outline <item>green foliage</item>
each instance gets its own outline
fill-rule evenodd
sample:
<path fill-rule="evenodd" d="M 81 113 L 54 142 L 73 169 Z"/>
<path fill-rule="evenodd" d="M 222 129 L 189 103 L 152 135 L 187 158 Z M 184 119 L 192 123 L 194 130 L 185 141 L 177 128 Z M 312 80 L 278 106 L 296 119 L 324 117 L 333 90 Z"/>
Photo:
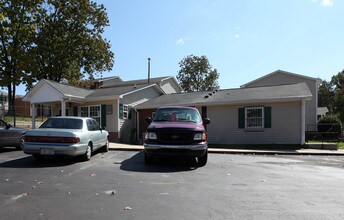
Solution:
<path fill-rule="evenodd" d="M 219 74 L 216 69 L 212 69 L 211 65 L 210 65 L 207 56 L 200 56 L 189 55 L 179 62 L 180 69 L 178 73 L 177 78 L 180 83 L 182 88 L 187 92 L 194 91 L 210 91 L 220 89 L 217 81 L 219 77 Z"/>
<path fill-rule="evenodd" d="M 331 83 L 324 80 L 323 80 L 320 86 L 319 85 L 318 96 L 318 106 L 321 107 L 328 107 L 330 111 L 332 110 L 331 107 L 333 107 L 333 102 L 334 92 L 333 92 Z"/>
<path fill-rule="evenodd" d="M 7 87 L 8 93 L 9 113 L 13 115 L 15 94 L 16 86 L 23 82 L 23 78 L 27 73 L 27 67 L 30 61 L 25 55 L 32 44 L 32 40 L 37 27 L 35 25 L 37 16 L 40 12 L 40 8 L 39 6 L 44 1 L 40 0 L 32 0 L 28 1 L 22 0 L 0 0 L 0 87 Z"/>
<path fill-rule="evenodd" d="M 331 114 L 339 115 L 338 116 L 339 118 L 342 123 L 344 123 L 344 70 L 333 76 L 330 82 L 327 82 L 324 80 L 319 88 L 318 95 L 318 102 L 320 107 L 328 107 L 329 110 Z"/>
<path fill-rule="evenodd" d="M 113 63 L 114 55 L 110 50 L 110 43 L 102 37 L 104 27 L 109 26 L 109 22 L 106 11 L 103 5 L 98 5 L 90 0 L 13 0 L 0 0 L 0 87 L 7 87 L 9 96 L 9 107 L 13 109 L 16 86 L 22 83 L 26 83 L 28 90 L 32 88 L 33 83 L 43 78 L 74 84 L 80 84 L 80 80 L 85 79 L 93 79 L 95 75 L 99 75 L 102 71 L 111 70 Z"/>
<path fill-rule="evenodd" d="M 31 64 L 32 75 L 28 77 L 27 82 L 28 87 L 31 87 L 33 82 L 29 80 L 37 81 L 43 78 L 54 80 L 60 82 L 67 82 L 73 85 L 81 85 L 80 81 L 85 78 L 90 79 L 94 79 L 94 74 L 98 75 L 103 71 L 112 69 L 114 55 L 110 50 L 110 42 L 102 38 L 104 27 L 109 25 L 109 21 L 103 4 L 99 6 L 95 3 L 88 0 L 59 0 L 61 1 L 48 0 L 44 8 L 38 23 L 38 29 L 34 43 L 35 46 L 28 52 L 35 62 Z"/>
<path fill-rule="evenodd" d="M 338 115 L 341 122 L 344 122 L 344 70 L 332 77 L 331 82 L 332 87 L 334 95 L 333 98 L 333 105 L 331 108 L 332 112 Z"/>
<path fill-rule="evenodd" d="M 318 131 L 321 132 L 336 132 L 340 133 L 342 130 L 342 124 L 339 118 L 335 115 L 326 115 L 328 116 L 323 116 L 323 117 L 319 119 L 318 124 Z"/>

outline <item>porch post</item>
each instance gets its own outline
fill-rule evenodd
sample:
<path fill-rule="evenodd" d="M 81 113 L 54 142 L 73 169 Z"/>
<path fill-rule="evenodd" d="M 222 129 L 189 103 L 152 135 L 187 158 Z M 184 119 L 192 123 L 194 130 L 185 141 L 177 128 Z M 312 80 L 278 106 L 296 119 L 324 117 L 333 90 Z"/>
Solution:
<path fill-rule="evenodd" d="M 66 116 L 66 102 L 63 100 L 61 100 L 61 116 Z"/>
<path fill-rule="evenodd" d="M 35 119 L 36 111 L 35 104 L 31 104 L 32 114 L 32 129 L 35 129 Z"/>
<path fill-rule="evenodd" d="M 301 110 L 301 145 L 305 144 L 305 138 L 306 126 L 305 122 L 306 124 L 306 119 L 305 114 L 306 116 L 305 105 L 305 101 L 306 100 L 302 99 Z"/>

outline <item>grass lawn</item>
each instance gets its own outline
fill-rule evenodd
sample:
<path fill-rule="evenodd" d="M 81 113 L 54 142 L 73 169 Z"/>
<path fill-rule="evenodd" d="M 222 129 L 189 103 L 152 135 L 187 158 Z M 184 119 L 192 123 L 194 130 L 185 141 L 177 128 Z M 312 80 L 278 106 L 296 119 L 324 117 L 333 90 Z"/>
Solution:
<path fill-rule="evenodd" d="M 21 121 L 30 122 L 32 121 L 32 118 L 30 117 L 25 117 L 17 116 L 16 119 L 17 122 Z M 6 121 L 8 123 L 13 123 L 14 117 L 10 117 L 6 116 L 5 118 L 4 116 L 4 121 Z M 39 122 L 44 121 L 48 118 L 47 117 L 43 117 L 43 120 L 42 117 L 36 117 L 36 121 Z"/>
<path fill-rule="evenodd" d="M 344 150 L 344 142 L 339 142 L 337 145 L 339 150 Z"/>

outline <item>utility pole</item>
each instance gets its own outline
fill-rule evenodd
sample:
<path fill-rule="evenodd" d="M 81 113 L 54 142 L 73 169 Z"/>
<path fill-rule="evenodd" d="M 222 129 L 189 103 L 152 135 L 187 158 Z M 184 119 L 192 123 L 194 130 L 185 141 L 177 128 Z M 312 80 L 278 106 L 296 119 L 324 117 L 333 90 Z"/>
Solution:
<path fill-rule="evenodd" d="M 148 58 L 148 83 L 150 83 L 150 62 L 151 58 Z"/>

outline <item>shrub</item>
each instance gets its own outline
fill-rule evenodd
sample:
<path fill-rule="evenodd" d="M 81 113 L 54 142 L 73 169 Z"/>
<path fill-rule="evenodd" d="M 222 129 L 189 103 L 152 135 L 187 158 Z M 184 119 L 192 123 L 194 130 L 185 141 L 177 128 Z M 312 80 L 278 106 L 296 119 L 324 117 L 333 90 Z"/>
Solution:
<path fill-rule="evenodd" d="M 334 138 L 338 139 L 341 134 L 342 129 L 342 125 L 340 119 L 335 115 L 328 115 L 323 117 L 318 121 L 318 125 L 317 127 L 319 132 L 331 132 L 323 135 L 327 138 Z"/>

